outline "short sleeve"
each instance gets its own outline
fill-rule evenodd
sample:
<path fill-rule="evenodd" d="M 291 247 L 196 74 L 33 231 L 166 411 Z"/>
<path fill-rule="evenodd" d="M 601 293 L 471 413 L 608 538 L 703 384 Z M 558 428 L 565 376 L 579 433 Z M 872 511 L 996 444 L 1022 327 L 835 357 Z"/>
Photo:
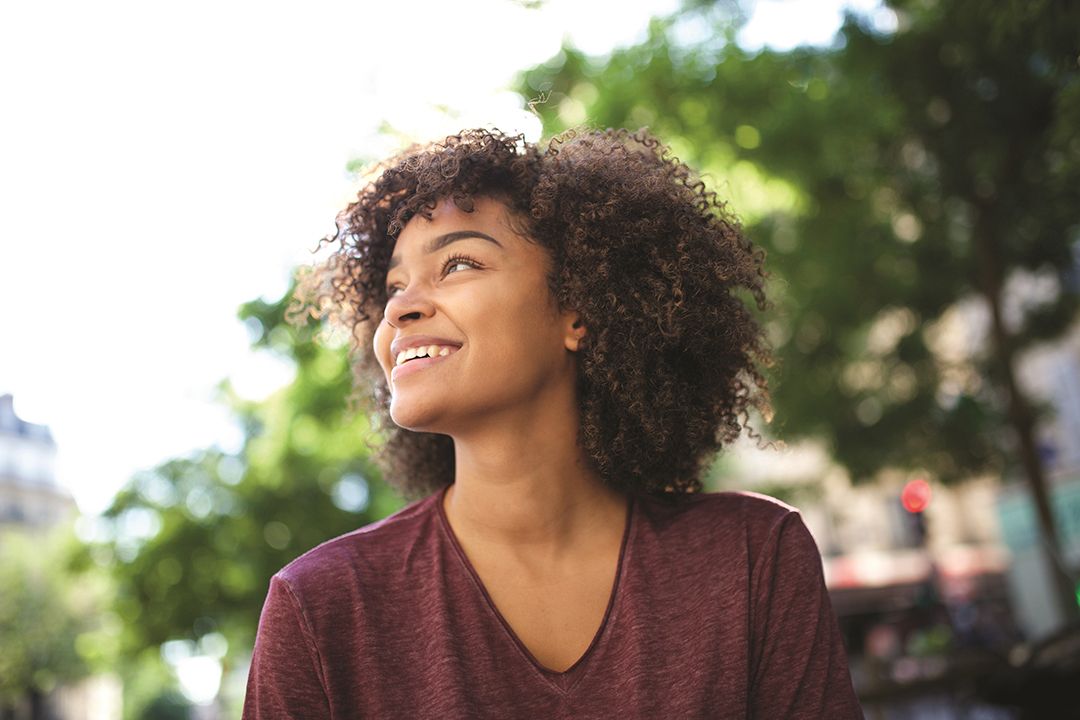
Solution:
<path fill-rule="evenodd" d="M 825 586 L 820 553 L 799 512 L 791 511 L 777 521 L 762 549 L 752 575 L 753 608 L 750 677 L 750 717 L 759 719 L 784 718 L 791 720 L 863 720 L 864 716 L 854 691 L 839 627 Z"/>
<path fill-rule="evenodd" d="M 247 686 L 242 716 L 243 720 L 329 720 L 331 713 L 323 679 L 317 646 L 308 630 L 299 602 L 285 579 L 274 575 L 261 614 Z"/>

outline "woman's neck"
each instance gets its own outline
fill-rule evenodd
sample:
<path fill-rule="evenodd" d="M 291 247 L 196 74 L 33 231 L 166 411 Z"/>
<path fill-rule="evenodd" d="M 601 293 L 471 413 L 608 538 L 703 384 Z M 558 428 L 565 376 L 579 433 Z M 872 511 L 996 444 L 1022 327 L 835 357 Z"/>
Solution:
<path fill-rule="evenodd" d="M 589 466 L 584 451 L 577 445 L 576 426 L 532 415 L 526 421 L 490 423 L 485 431 L 455 438 L 455 483 L 447 492 L 444 505 L 449 522 L 460 539 L 540 560 L 556 561 L 595 539 L 623 531 L 627 497 L 606 485 Z"/>

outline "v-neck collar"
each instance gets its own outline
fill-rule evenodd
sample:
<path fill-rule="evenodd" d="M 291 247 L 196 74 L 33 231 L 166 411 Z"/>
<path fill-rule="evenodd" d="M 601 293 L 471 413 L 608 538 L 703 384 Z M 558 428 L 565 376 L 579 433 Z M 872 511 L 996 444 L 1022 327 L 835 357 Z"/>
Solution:
<path fill-rule="evenodd" d="M 524 657 L 538 672 L 544 680 L 564 694 L 570 692 L 584 674 L 583 668 L 604 635 L 613 612 L 624 572 L 624 562 L 635 516 L 636 499 L 632 494 L 628 495 L 628 501 L 625 525 L 620 547 L 615 576 L 606 609 L 600 624 L 589 645 L 580 657 L 566 671 L 557 671 L 541 664 L 520 638 L 495 604 L 478 574 L 459 543 L 446 515 L 444 501 L 450 486 L 448 485 L 437 494 L 436 503 L 440 524 L 460 561 L 482 596 L 488 609 L 502 627 L 509 638 L 517 647 Z"/>

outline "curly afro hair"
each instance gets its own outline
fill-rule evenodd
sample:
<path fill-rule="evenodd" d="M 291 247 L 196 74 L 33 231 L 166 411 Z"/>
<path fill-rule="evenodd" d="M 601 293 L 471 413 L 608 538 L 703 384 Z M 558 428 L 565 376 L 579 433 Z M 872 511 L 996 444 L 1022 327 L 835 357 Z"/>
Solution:
<path fill-rule="evenodd" d="M 372 350 L 372 338 L 387 300 L 385 278 L 398 233 L 417 213 L 429 217 L 439 200 L 450 198 L 464 211 L 472 211 L 474 198 L 489 197 L 504 203 L 521 233 L 546 249 L 554 261 L 548 285 L 560 309 L 576 309 L 588 332 L 578 353 L 577 384 L 580 421 L 579 442 L 600 476 L 613 487 L 629 493 L 675 498 L 702 491 L 701 475 L 711 458 L 746 427 L 751 437 L 762 439 L 748 426 L 750 405 L 771 419 L 767 382 L 759 367 L 773 362 L 762 328 L 736 293 L 747 290 L 760 310 L 766 310 L 764 252 L 752 244 L 714 193 L 647 130 L 574 130 L 555 137 L 543 146 L 493 130 L 467 130 L 438 143 L 412 147 L 373 168 L 356 200 L 337 216 L 336 232 L 320 241 L 333 247 L 330 257 L 301 282 L 292 311 L 331 319 L 350 330 L 357 399 L 375 417 L 385 439 L 374 455 L 390 483 L 407 498 L 419 498 L 454 481 L 454 446 L 450 436 L 409 431 L 395 425 L 389 415 L 389 388 Z"/>

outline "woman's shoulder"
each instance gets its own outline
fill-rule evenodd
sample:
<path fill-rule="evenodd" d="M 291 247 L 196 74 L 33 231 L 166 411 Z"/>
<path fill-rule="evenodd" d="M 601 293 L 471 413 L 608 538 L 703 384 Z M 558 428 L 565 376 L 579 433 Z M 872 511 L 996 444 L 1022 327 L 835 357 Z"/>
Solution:
<path fill-rule="evenodd" d="M 751 530 L 769 530 L 793 513 L 798 513 L 798 509 L 773 497 L 750 491 L 726 491 L 695 494 L 672 501 L 659 498 L 643 498 L 643 510 L 656 520 L 687 528 L 714 529 L 720 527 L 735 527 Z"/>
<path fill-rule="evenodd" d="M 643 499 L 641 515 L 647 532 L 659 542 L 669 547 L 694 548 L 701 552 L 729 552 L 734 545 L 743 546 L 751 559 L 756 556 L 767 546 L 776 541 L 785 526 L 803 523 L 798 509 L 776 498 L 750 491 L 727 491 L 696 494 L 673 501 L 656 498 Z"/>
<path fill-rule="evenodd" d="M 410 555 L 410 549 L 422 542 L 433 530 L 433 518 L 440 493 L 436 493 L 408 505 L 387 517 L 326 541 L 296 558 L 276 573 L 276 577 L 287 582 L 295 590 L 306 587 L 319 587 L 342 578 L 344 574 L 361 573 L 370 577 L 378 577 L 384 574 L 390 564 Z"/>

